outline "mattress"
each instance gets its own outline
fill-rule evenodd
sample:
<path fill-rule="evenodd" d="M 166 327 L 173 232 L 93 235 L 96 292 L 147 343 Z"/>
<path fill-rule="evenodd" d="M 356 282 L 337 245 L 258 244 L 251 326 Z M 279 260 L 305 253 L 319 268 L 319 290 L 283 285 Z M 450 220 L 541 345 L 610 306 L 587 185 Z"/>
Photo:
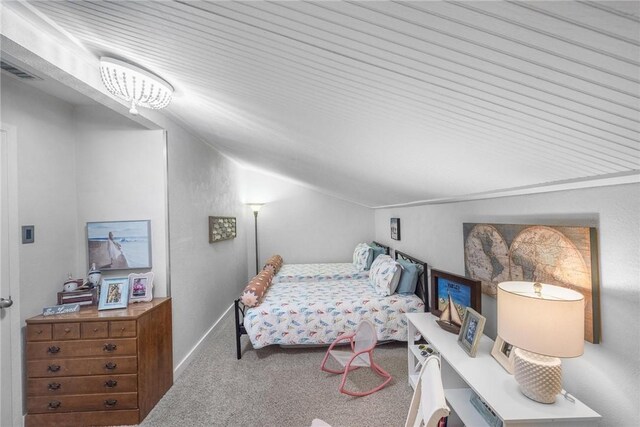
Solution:
<path fill-rule="evenodd" d="M 395 295 L 382 297 L 376 294 L 368 281 L 363 279 L 315 282 L 284 282 L 272 284 L 260 306 L 247 309 L 244 318 L 244 325 L 255 350 L 271 344 L 292 345 L 330 344 L 342 333 L 354 331 L 361 320 L 366 319 L 372 322 L 376 329 L 378 340 L 407 340 L 407 322 L 405 313 L 424 312 L 424 303 L 417 295 Z"/>
<path fill-rule="evenodd" d="M 369 279 L 369 271 L 358 271 L 352 263 L 318 263 L 314 264 L 284 264 L 273 279 L 273 283 L 290 282 L 308 282 Z"/>

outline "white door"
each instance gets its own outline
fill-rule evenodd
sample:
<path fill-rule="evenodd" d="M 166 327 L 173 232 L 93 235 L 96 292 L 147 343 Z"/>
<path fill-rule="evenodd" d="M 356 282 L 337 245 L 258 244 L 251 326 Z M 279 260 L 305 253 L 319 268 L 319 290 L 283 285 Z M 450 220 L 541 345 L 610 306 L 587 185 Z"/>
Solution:
<path fill-rule="evenodd" d="M 8 132 L 4 129 L 0 129 L 0 299 L 0 344 L 0 426 L 20 426 L 22 421 L 22 406 L 20 376 L 19 316 L 17 304 L 9 302 L 17 299 L 18 283 L 13 281 L 17 278 L 17 241 L 12 241 L 18 237 L 17 228 L 16 208 L 17 198 L 15 193 L 16 187 L 15 179 L 16 173 L 15 153 L 11 150 L 16 146 L 10 147 Z"/>

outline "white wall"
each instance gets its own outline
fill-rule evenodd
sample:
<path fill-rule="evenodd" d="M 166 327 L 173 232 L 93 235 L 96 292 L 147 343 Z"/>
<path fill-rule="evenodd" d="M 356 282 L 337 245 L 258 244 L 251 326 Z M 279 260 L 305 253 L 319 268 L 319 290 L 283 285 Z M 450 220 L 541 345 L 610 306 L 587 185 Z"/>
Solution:
<path fill-rule="evenodd" d="M 258 215 L 259 266 L 273 254 L 280 254 L 286 263 L 351 262 L 354 246 L 360 242 L 370 242 L 373 238 L 374 211 L 372 209 L 331 197 L 289 181 L 273 176 L 250 170 L 242 170 L 242 197 L 245 202 L 261 202 L 265 203 Z M 249 208 L 245 208 L 249 215 L 247 226 L 248 255 L 250 276 L 255 274 L 254 218 Z"/>
<path fill-rule="evenodd" d="M 77 174 L 78 234 L 77 247 L 85 249 L 78 252 L 78 271 L 85 274 L 88 269 L 86 231 L 86 223 L 96 221 L 151 220 L 152 270 L 154 274 L 153 296 L 166 296 L 168 254 L 167 249 L 167 218 L 165 138 L 163 130 L 147 130 L 104 107 L 82 106 L 76 109 L 75 118 L 77 144 Z M 104 272 L 103 276 L 122 276 L 131 272 Z"/>
<path fill-rule="evenodd" d="M 596 226 L 599 236 L 602 343 L 595 345 L 585 342 L 585 351 L 582 357 L 563 360 L 565 388 L 603 416 L 602 426 L 635 426 L 640 418 L 640 337 L 636 326 L 640 319 L 640 184 L 624 185 L 477 201 L 403 208 L 377 210 L 375 216 L 376 239 L 390 244 L 395 248 L 424 260 L 435 268 L 464 275 L 463 234 L 461 225 L 465 222 Z M 486 334 L 495 338 L 496 330 L 495 299 L 483 296 L 482 313 L 487 317 Z M 389 240 L 389 220 L 392 216 L 401 218 L 402 239 L 399 243 Z"/>
<path fill-rule="evenodd" d="M 238 169 L 237 165 L 221 155 L 215 150 L 174 125 L 169 125 L 168 130 L 168 155 L 169 171 L 168 175 L 170 232 L 171 294 L 173 299 L 174 363 L 181 371 L 184 367 L 181 363 L 199 341 L 239 296 L 246 281 L 247 262 L 244 219 L 248 213 L 240 201 L 237 181 Z M 237 238 L 210 244 L 208 240 L 208 216 L 237 216 Z M 232 346 L 234 341 L 229 337 L 230 341 L 220 344 Z"/>
<path fill-rule="evenodd" d="M 56 304 L 57 293 L 70 272 L 77 278 L 77 246 L 76 171 L 75 138 L 73 120 L 73 106 L 8 77 L 2 77 L 1 82 L 1 99 L 2 122 L 16 127 L 18 152 L 18 211 L 20 225 L 35 225 L 35 241 L 31 244 L 21 244 L 19 248 L 21 300 L 16 302 L 20 305 L 20 324 L 24 325 L 24 319 L 41 313 L 43 307 Z"/>

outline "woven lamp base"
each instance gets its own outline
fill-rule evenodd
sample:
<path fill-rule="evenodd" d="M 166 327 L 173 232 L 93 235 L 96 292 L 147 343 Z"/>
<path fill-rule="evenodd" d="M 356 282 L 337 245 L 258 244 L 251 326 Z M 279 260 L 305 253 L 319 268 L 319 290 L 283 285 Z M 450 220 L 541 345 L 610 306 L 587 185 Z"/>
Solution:
<path fill-rule="evenodd" d="M 561 362 L 559 358 L 549 357 L 529 352 L 516 347 L 514 362 L 514 376 L 519 385 L 523 394 L 529 398 L 535 401 L 548 404 L 555 403 L 556 397 L 562 390 L 562 375 Z"/>

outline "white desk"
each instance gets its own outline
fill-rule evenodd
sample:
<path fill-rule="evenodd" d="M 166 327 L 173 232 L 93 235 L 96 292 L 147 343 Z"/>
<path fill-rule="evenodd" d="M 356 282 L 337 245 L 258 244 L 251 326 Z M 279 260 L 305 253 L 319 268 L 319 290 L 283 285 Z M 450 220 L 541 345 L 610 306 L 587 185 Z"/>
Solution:
<path fill-rule="evenodd" d="M 457 336 L 441 329 L 435 322 L 436 318 L 428 313 L 406 313 L 408 324 L 408 362 L 409 384 L 414 388 L 422 359 L 415 345 L 414 338 L 417 330 L 431 346 L 440 353 L 443 385 L 448 403 L 455 414 L 449 420 L 448 427 L 453 427 L 457 424 L 472 427 L 479 427 L 488 425 L 468 400 L 475 393 L 490 406 L 503 422 L 504 427 L 515 425 L 519 427 L 545 425 L 551 423 L 555 426 L 562 425 L 585 426 L 596 425 L 601 416 L 577 399 L 574 404 L 559 394 L 554 404 L 542 404 L 529 399 L 520 392 L 514 377 L 506 372 L 491 355 L 493 340 L 483 335 L 475 358 L 471 358 L 457 343 Z"/>

